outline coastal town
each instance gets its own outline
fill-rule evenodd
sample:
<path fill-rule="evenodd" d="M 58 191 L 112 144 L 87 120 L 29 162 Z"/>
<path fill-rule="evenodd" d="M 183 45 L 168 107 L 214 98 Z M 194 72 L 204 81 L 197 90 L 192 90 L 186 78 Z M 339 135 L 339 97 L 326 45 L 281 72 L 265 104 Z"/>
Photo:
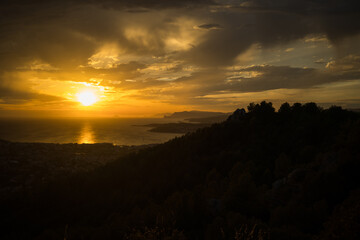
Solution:
<path fill-rule="evenodd" d="M 87 172 L 115 160 L 124 155 L 147 146 L 119 146 L 108 143 L 82 144 L 72 143 L 65 144 L 45 143 L 30 143 L 12 142 L 0 140 L 0 197 L 18 192 L 22 192 L 31 190 L 33 186 L 61 177 L 68 176 L 74 173 Z"/>

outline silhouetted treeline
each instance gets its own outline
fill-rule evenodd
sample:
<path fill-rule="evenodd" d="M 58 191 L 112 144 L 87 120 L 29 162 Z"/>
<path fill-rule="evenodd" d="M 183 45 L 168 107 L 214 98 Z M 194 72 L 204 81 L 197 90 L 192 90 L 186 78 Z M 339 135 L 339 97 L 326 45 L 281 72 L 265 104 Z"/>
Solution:
<path fill-rule="evenodd" d="M 1 239 L 231 239 L 359 239 L 360 192 L 359 187 L 360 179 L 360 122 L 358 114 L 335 107 L 323 110 L 314 103 L 288 105 L 284 103 L 277 113 L 271 103 L 262 102 L 258 104 L 251 103 L 246 110 L 239 109 L 225 121 L 172 140 L 166 143 L 132 153 L 90 173 L 65 177 L 38 186 L 31 191 L 9 196 L 1 201 Z"/>

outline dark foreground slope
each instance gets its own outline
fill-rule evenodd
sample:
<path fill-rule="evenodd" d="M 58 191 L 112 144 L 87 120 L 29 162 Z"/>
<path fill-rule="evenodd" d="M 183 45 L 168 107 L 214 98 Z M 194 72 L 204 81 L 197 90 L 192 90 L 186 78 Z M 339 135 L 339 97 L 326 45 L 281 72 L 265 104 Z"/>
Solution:
<path fill-rule="evenodd" d="M 360 124 L 358 115 L 335 107 L 323 111 L 314 104 L 283 104 L 279 112 L 275 112 L 270 102 L 260 104 L 250 104 L 246 114 L 244 110 L 238 110 L 226 121 L 159 145 L 130 154 L 90 173 L 67 176 L 39 186 L 31 191 L 9 196 L 1 201 L 1 239 L 229 239 L 359 239 L 360 192 L 359 187 L 360 152 L 359 148 Z"/>

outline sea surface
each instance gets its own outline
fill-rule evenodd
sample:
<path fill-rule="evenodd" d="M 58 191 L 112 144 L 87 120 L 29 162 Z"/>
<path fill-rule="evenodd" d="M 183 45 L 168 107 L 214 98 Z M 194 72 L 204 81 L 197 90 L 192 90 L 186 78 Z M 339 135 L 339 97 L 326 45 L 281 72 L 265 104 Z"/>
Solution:
<path fill-rule="evenodd" d="M 116 145 L 140 145 L 147 144 L 162 143 L 182 134 L 164 133 L 159 133 L 147 131 L 151 128 L 142 125 L 154 123 L 164 123 L 169 122 L 169 119 L 157 118 L 96 118 L 92 119 L 84 118 L 69 119 L 66 118 L 62 119 L 0 119 L 0 139 L 16 142 L 31 142 L 54 143 L 112 143 Z"/>

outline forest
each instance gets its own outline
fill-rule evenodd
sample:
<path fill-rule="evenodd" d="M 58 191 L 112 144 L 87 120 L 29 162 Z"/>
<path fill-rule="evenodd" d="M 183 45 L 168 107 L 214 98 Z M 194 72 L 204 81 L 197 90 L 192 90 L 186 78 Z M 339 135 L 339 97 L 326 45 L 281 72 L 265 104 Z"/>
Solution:
<path fill-rule="evenodd" d="M 313 103 L 283 103 L 277 112 L 270 101 L 258 103 L 250 103 L 247 109 L 238 109 L 224 121 L 171 140 L 165 143 L 133 151 L 90 171 L 62 175 L 45 182 L 39 181 L 31 188 L 0 196 L 1 223 L 0 239 L 126 239 L 130 240 L 155 239 L 179 240 L 190 239 L 278 240 L 287 239 L 360 239 L 360 173 L 360 114 L 335 106 L 325 109 Z"/>

